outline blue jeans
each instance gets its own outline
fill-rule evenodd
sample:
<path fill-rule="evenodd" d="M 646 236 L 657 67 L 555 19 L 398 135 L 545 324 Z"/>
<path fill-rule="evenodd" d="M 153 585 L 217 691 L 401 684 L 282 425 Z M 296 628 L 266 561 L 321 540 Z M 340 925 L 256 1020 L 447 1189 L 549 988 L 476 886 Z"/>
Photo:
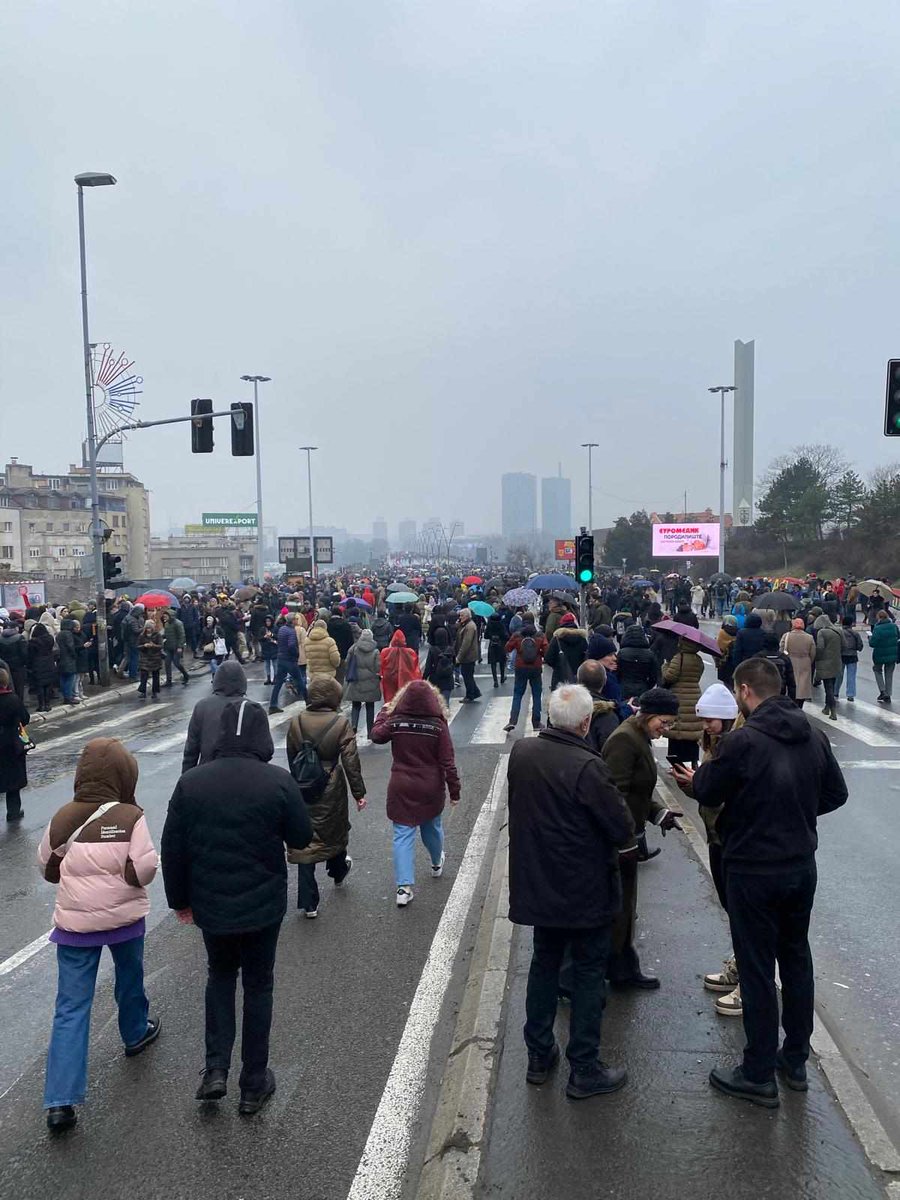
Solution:
<path fill-rule="evenodd" d="M 75 686 L 77 677 L 75 673 L 60 673 L 59 679 L 62 696 L 66 702 L 71 702 L 75 693 Z"/>
<path fill-rule="evenodd" d="M 270 707 L 274 708 L 278 706 L 278 701 L 280 690 L 286 679 L 290 677 L 294 683 L 297 692 L 300 698 L 305 700 L 307 695 L 306 678 L 306 667 L 296 663 L 278 659 L 276 663 L 276 672 L 270 702 Z"/>
<path fill-rule="evenodd" d="M 855 699 L 858 662 L 842 662 L 840 670 L 835 682 L 834 693 L 836 698 L 839 698 L 840 692 L 844 679 L 846 679 L 846 690 L 848 699 Z"/>
<path fill-rule="evenodd" d="M 127 655 L 127 674 L 131 680 L 136 680 L 138 676 L 139 652 L 137 645 L 133 645 L 128 648 Z"/>
<path fill-rule="evenodd" d="M 77 947 L 57 944 L 58 986 L 55 1011 L 47 1062 L 44 1098 L 44 1108 L 83 1103 L 86 1094 L 90 1017 L 102 947 Z M 143 960 L 144 940 L 142 936 L 109 947 L 115 966 L 115 997 L 118 1007 L 119 1031 L 125 1046 L 136 1044 L 147 1032 L 149 1006 L 143 984 Z"/>
<path fill-rule="evenodd" d="M 415 879 L 415 850 L 416 826 L 409 826 L 393 822 L 393 851 L 396 886 L 413 886 Z M 440 862 L 444 841 L 442 825 L 441 814 L 417 827 L 433 865 L 437 866 Z"/>
<path fill-rule="evenodd" d="M 532 722 L 535 727 L 541 723 L 542 689 L 542 674 L 540 670 L 535 668 L 515 669 L 514 687 L 510 717 L 510 724 L 515 725 L 518 721 L 522 703 L 527 688 L 530 682 L 532 698 Z"/>

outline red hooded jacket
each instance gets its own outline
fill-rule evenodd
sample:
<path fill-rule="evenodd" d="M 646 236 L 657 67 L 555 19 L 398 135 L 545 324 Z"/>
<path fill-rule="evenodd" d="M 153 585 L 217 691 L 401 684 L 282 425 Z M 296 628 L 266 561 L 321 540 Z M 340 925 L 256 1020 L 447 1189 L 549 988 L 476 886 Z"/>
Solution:
<path fill-rule="evenodd" d="M 381 665 L 382 687 L 385 704 L 389 703 L 406 684 L 412 681 L 421 679 L 418 653 L 407 647 L 405 636 L 401 630 L 397 630 L 392 637 L 390 645 L 380 653 Z"/>
<path fill-rule="evenodd" d="M 460 782 L 455 763 L 454 751 L 443 704 L 436 690 L 424 681 L 414 680 L 398 695 L 393 705 L 386 705 L 379 713 L 370 737 L 375 744 L 391 743 L 393 760 L 387 792 L 387 817 L 402 825 L 418 826 L 440 814 L 444 809 L 447 788 L 452 802 L 460 800 Z"/>

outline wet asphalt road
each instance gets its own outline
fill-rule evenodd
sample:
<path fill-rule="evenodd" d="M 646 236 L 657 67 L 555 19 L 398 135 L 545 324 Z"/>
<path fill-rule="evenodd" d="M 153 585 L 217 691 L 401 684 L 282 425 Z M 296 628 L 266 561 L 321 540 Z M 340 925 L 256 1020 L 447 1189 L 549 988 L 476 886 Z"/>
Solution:
<path fill-rule="evenodd" d="M 153 885 L 147 944 L 148 992 L 165 1022 L 164 1035 L 143 1058 L 126 1063 L 119 1053 L 108 966 L 102 966 L 93 1023 L 90 1100 L 76 1135 L 64 1146 L 48 1144 L 40 1113 L 42 1067 L 56 984 L 52 950 L 44 947 L 17 968 L 4 972 L 4 963 L 49 931 L 54 891 L 34 870 L 34 851 L 47 820 L 70 795 L 72 772 L 84 737 L 103 732 L 120 737 L 137 753 L 142 773 L 138 795 L 157 840 L 180 765 L 181 743 L 190 708 L 209 684 L 203 680 L 165 690 L 158 705 L 126 698 L 35 733 L 41 747 L 30 758 L 25 822 L 0 832 L 0 1154 L 9 1167 L 0 1178 L 0 1196 L 31 1200 L 61 1186 L 66 1197 L 130 1195 L 135 1178 L 150 1197 L 270 1195 L 343 1200 L 353 1178 L 456 867 L 504 745 L 502 727 L 510 684 L 500 697 L 481 679 L 485 703 L 459 709 L 451 725 L 464 784 L 464 803 L 449 820 L 448 870 L 441 884 L 420 878 L 415 903 L 403 913 L 393 906 L 389 826 L 383 810 L 390 751 L 368 746 L 361 750 L 371 808 L 353 819 L 354 874 L 344 894 L 323 889 L 321 916 L 315 924 L 288 914 L 279 949 L 273 1056 L 280 1088 L 269 1115 L 251 1128 L 239 1121 L 229 1100 L 218 1117 L 199 1114 L 191 1096 L 202 1061 L 203 958 L 197 931 L 181 928 L 165 908 L 160 879 Z M 866 651 L 856 707 L 840 702 L 841 721 L 825 725 L 847 774 L 852 796 L 846 808 L 822 821 L 814 944 L 820 1005 L 828 1025 L 889 1132 L 900 1145 L 900 959 L 895 932 L 900 886 L 895 864 L 900 837 L 894 817 L 900 791 L 900 715 L 878 709 Z M 689 971 L 713 969 L 727 948 L 727 931 L 712 944 L 694 930 L 675 894 L 666 910 L 645 912 L 645 934 L 665 929 L 663 945 L 679 948 L 668 974 L 679 972 L 695 933 L 699 941 Z M 449 1034 L 461 980 L 454 978 L 436 1045 Z M 277 762 L 282 757 L 286 718 L 274 729 Z M 256 667 L 249 694 L 266 700 Z M 623 1026 L 622 1046 L 632 1054 L 632 1032 Z M 690 1115 L 684 1133 L 695 1134 Z"/>

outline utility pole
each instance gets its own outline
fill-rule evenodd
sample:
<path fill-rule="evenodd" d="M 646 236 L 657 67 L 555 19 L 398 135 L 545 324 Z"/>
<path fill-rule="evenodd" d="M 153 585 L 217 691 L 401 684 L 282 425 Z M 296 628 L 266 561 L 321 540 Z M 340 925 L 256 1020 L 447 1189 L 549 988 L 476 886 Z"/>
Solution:
<path fill-rule="evenodd" d="M 725 493 L 725 475 L 727 463 L 725 456 L 725 395 L 737 391 L 736 386 L 721 385 L 708 388 L 709 393 L 720 395 L 720 481 L 719 546 L 718 568 L 719 572 L 724 572 L 725 564 L 725 525 L 724 521 Z"/>
<path fill-rule="evenodd" d="M 103 566 L 103 534 L 99 513 L 99 495 L 95 417 L 93 397 L 93 375 L 89 332 L 83 192 L 84 187 L 111 186 L 116 184 L 116 179 L 110 173 L 88 172 L 77 175 L 74 180 L 77 186 L 83 353 L 86 399 L 87 447 L 91 505 L 91 517 L 90 532 L 93 556 L 97 606 L 96 631 L 99 679 L 102 686 L 109 686 L 108 644 L 106 622 L 106 603 Z"/>
<path fill-rule="evenodd" d="M 313 520 L 312 491 L 311 478 L 311 452 L 318 449 L 314 446 L 304 446 L 299 448 L 307 453 L 308 480 L 309 529 L 311 568 L 312 577 L 315 582 L 317 574 Z"/>
<path fill-rule="evenodd" d="M 260 375 L 241 375 L 242 381 L 253 383 L 254 395 L 255 443 L 257 496 L 257 582 L 260 587 L 263 583 L 264 567 L 264 543 L 263 520 L 261 462 L 261 450 L 260 423 L 258 399 L 258 382 L 270 382 L 272 378 Z"/>
<path fill-rule="evenodd" d="M 593 534 L 592 501 L 592 450 L 599 447 L 597 443 L 583 443 L 582 448 L 588 448 L 588 531 Z"/>

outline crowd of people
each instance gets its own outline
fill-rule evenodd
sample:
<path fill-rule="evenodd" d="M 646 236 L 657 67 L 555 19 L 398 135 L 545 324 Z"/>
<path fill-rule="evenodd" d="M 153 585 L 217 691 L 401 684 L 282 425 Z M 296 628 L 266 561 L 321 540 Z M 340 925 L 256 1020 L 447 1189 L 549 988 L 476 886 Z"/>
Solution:
<path fill-rule="evenodd" d="M 447 715 L 452 692 L 468 705 L 481 701 L 475 666 L 486 658 L 495 689 L 514 676 L 507 732 L 515 730 L 529 688 L 534 737 L 515 741 L 509 758 L 510 920 L 535 928 L 525 1027 L 529 1083 L 544 1083 L 560 1056 L 552 1032 L 558 1003 L 571 1006 L 568 1095 L 577 1100 L 616 1090 L 626 1082 L 626 1070 L 603 1065 L 599 1052 L 605 989 L 656 991 L 661 980 L 643 970 L 636 948 L 639 866 L 661 853 L 647 844 L 646 825 L 675 829 L 683 812 L 661 800 L 652 743 L 665 735 L 673 782 L 701 805 L 716 892 L 730 919 L 734 953 L 703 981 L 722 1015 L 743 1017 L 748 1042 L 741 1068 L 712 1071 L 713 1087 L 769 1107 L 777 1105 L 776 1069 L 790 1086 L 803 1091 L 812 1022 L 812 963 L 807 934 L 815 887 L 816 818 L 844 803 L 848 794 L 827 739 L 800 711 L 819 680 L 831 716 L 842 685 L 852 701 L 861 644 L 852 589 L 749 580 L 705 585 L 619 579 L 586 590 L 527 594 L 509 582 L 404 581 L 412 595 L 379 578 L 332 577 L 296 590 L 276 585 L 181 598 L 179 606 L 149 613 L 123 599 L 109 613 L 110 650 L 117 669 L 154 695 L 179 670 L 185 683 L 184 651 L 208 663 L 212 687 L 191 713 L 179 781 L 170 801 L 161 846 L 166 899 L 180 921 L 200 927 L 208 960 L 206 1061 L 196 1099 L 213 1102 L 225 1097 L 235 1034 L 235 984 L 239 972 L 244 991 L 240 1112 L 254 1115 L 276 1089 L 268 1057 L 276 947 L 287 905 L 288 863 L 297 866 L 297 910 L 309 921 L 319 916 L 318 863 L 338 889 L 352 871 L 350 805 L 368 806 L 358 734 L 364 708 L 368 743 L 392 747 L 385 811 L 392 826 L 396 906 L 406 909 L 415 896 L 415 842 L 421 838 L 433 879 L 445 871 L 443 810 L 462 795 Z M 40 847 L 42 870 L 57 887 L 54 932 L 60 975 L 43 1102 L 51 1130 L 71 1129 L 84 1098 L 93 982 L 104 944 L 114 956 L 120 1031 L 127 1056 L 143 1052 L 161 1033 L 142 984 L 147 888 L 160 863 L 137 801 L 138 763 L 116 739 L 96 738 L 87 743 L 76 770 L 73 799 L 52 818 Z M 0 665 L 0 780 L 10 821 L 21 815 L 26 729 L 24 686 L 47 688 L 30 676 L 34 637 L 59 649 L 62 634 L 92 638 L 96 620 L 47 609 L 26 616 L 20 636 L 28 646 L 21 669 Z M 890 609 L 877 598 L 869 637 L 883 700 L 888 703 L 898 638 Z M 269 722 L 287 685 L 303 705 L 289 721 L 284 768 L 276 766 Z M 245 663 L 263 663 L 268 704 L 248 700 Z M 781 971 L 785 1041 L 779 1049 L 775 959 Z M 703 652 L 715 657 L 718 681 L 702 691 Z M 713 613 L 722 620 L 715 641 L 700 631 L 700 619 Z M 544 703 L 544 668 L 550 670 L 550 699 Z"/>

